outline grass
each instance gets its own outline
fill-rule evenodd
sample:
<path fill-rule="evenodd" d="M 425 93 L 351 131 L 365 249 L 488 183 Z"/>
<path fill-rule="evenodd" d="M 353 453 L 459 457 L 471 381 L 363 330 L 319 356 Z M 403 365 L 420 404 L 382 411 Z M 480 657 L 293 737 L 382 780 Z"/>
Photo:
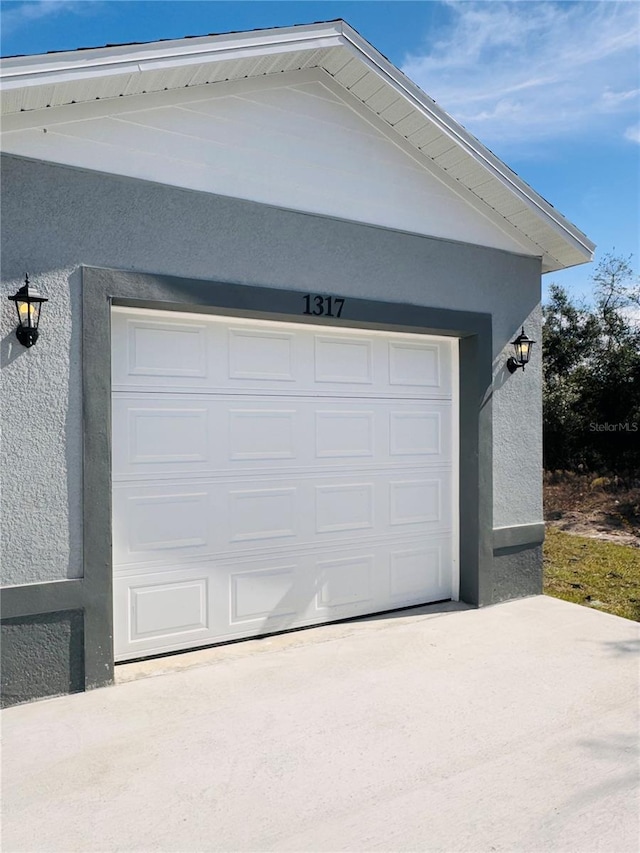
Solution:
<path fill-rule="evenodd" d="M 544 551 L 544 592 L 549 595 L 640 622 L 640 549 L 605 541 L 568 534 L 551 527 L 547 529 Z"/>

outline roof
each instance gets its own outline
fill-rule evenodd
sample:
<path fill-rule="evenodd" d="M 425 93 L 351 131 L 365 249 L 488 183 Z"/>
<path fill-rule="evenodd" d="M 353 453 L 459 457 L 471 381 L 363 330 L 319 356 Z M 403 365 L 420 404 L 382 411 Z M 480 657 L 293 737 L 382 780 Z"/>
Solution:
<path fill-rule="evenodd" d="M 102 99 L 108 99 L 314 68 L 323 71 L 388 125 L 407 144 L 429 160 L 430 169 L 442 170 L 478 199 L 480 205 L 539 248 L 544 273 L 590 261 L 595 247 L 588 238 L 345 22 L 340 20 L 307 25 L 94 48 L 6 58 L 0 61 L 1 115 L 7 115 Z"/>

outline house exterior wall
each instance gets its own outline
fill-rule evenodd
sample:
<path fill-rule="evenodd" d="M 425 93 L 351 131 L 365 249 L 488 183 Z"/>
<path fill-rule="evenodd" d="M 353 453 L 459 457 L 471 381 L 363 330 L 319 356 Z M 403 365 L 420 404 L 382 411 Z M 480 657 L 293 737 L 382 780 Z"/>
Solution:
<path fill-rule="evenodd" d="M 4 117 L 0 144 L 3 152 L 88 170 L 129 177 L 301 211 L 507 250 L 535 257 L 537 246 L 473 193 L 447 172 L 447 166 L 463 156 L 450 138 L 443 142 L 435 128 L 423 133 L 424 145 L 431 144 L 423 153 L 354 96 L 317 69 L 139 95 L 95 100 L 46 110 L 29 110 Z M 437 151 L 452 148 L 442 168 L 436 164 Z M 488 177 L 479 165 L 479 183 Z"/>
<path fill-rule="evenodd" d="M 31 616 L 15 604 L 23 584 L 45 585 L 60 596 L 58 582 L 83 576 L 82 265 L 222 282 L 283 291 L 330 292 L 349 298 L 413 306 L 492 315 L 493 388 L 485 400 L 493 413 L 493 520 L 496 567 L 491 596 L 484 596 L 482 603 L 541 591 L 541 484 L 541 361 L 538 349 L 525 373 L 509 374 L 505 367 L 512 339 L 524 322 L 530 336 L 540 341 L 540 260 L 503 251 L 426 237 L 135 180 L 7 156 L 2 158 L 2 279 L 4 296 L 15 292 L 27 270 L 34 285 L 50 298 L 43 311 L 40 341 L 29 351 L 15 342 L 15 320 L 7 303 L 2 318 L 2 473 L 2 584 L 13 587 L 4 613 L 14 646 L 28 657 L 33 646 L 16 639 L 17 616 Z M 60 643 L 69 645 L 65 630 L 59 630 Z M 30 695 L 47 695 L 39 684 Z M 74 609 L 61 603 L 54 608 L 62 612 Z M 32 610 L 45 613 L 46 602 Z M 13 692 L 24 698 L 27 687 Z M 54 684 L 67 683 L 59 673 Z"/>

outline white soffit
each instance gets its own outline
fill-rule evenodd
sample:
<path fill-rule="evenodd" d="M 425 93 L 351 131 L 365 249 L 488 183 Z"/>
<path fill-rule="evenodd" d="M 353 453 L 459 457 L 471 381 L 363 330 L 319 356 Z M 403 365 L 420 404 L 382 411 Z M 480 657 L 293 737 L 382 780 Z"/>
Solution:
<path fill-rule="evenodd" d="M 467 199 L 471 193 L 476 207 L 511 235 L 520 234 L 523 246 L 540 247 L 530 252 L 542 256 L 543 273 L 591 261 L 595 245 L 581 232 L 444 111 L 344 21 L 130 45 L 122 45 L 49 54 L 7 58 L 0 62 L 2 132 L 20 129 L 26 113 L 68 105 L 257 77 L 318 68 L 366 108 L 364 114 L 384 123 L 404 150 L 413 149 L 419 162 L 427 157 L 430 169 L 458 185 Z"/>

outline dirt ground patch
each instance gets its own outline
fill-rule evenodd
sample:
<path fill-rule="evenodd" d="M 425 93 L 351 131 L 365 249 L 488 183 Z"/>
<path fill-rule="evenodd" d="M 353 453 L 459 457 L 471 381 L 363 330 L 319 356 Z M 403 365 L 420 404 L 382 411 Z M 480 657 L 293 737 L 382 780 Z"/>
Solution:
<path fill-rule="evenodd" d="M 640 482 L 629 485 L 614 478 L 555 471 L 545 472 L 544 485 L 544 507 L 546 524 L 565 532 L 640 548 Z"/>

